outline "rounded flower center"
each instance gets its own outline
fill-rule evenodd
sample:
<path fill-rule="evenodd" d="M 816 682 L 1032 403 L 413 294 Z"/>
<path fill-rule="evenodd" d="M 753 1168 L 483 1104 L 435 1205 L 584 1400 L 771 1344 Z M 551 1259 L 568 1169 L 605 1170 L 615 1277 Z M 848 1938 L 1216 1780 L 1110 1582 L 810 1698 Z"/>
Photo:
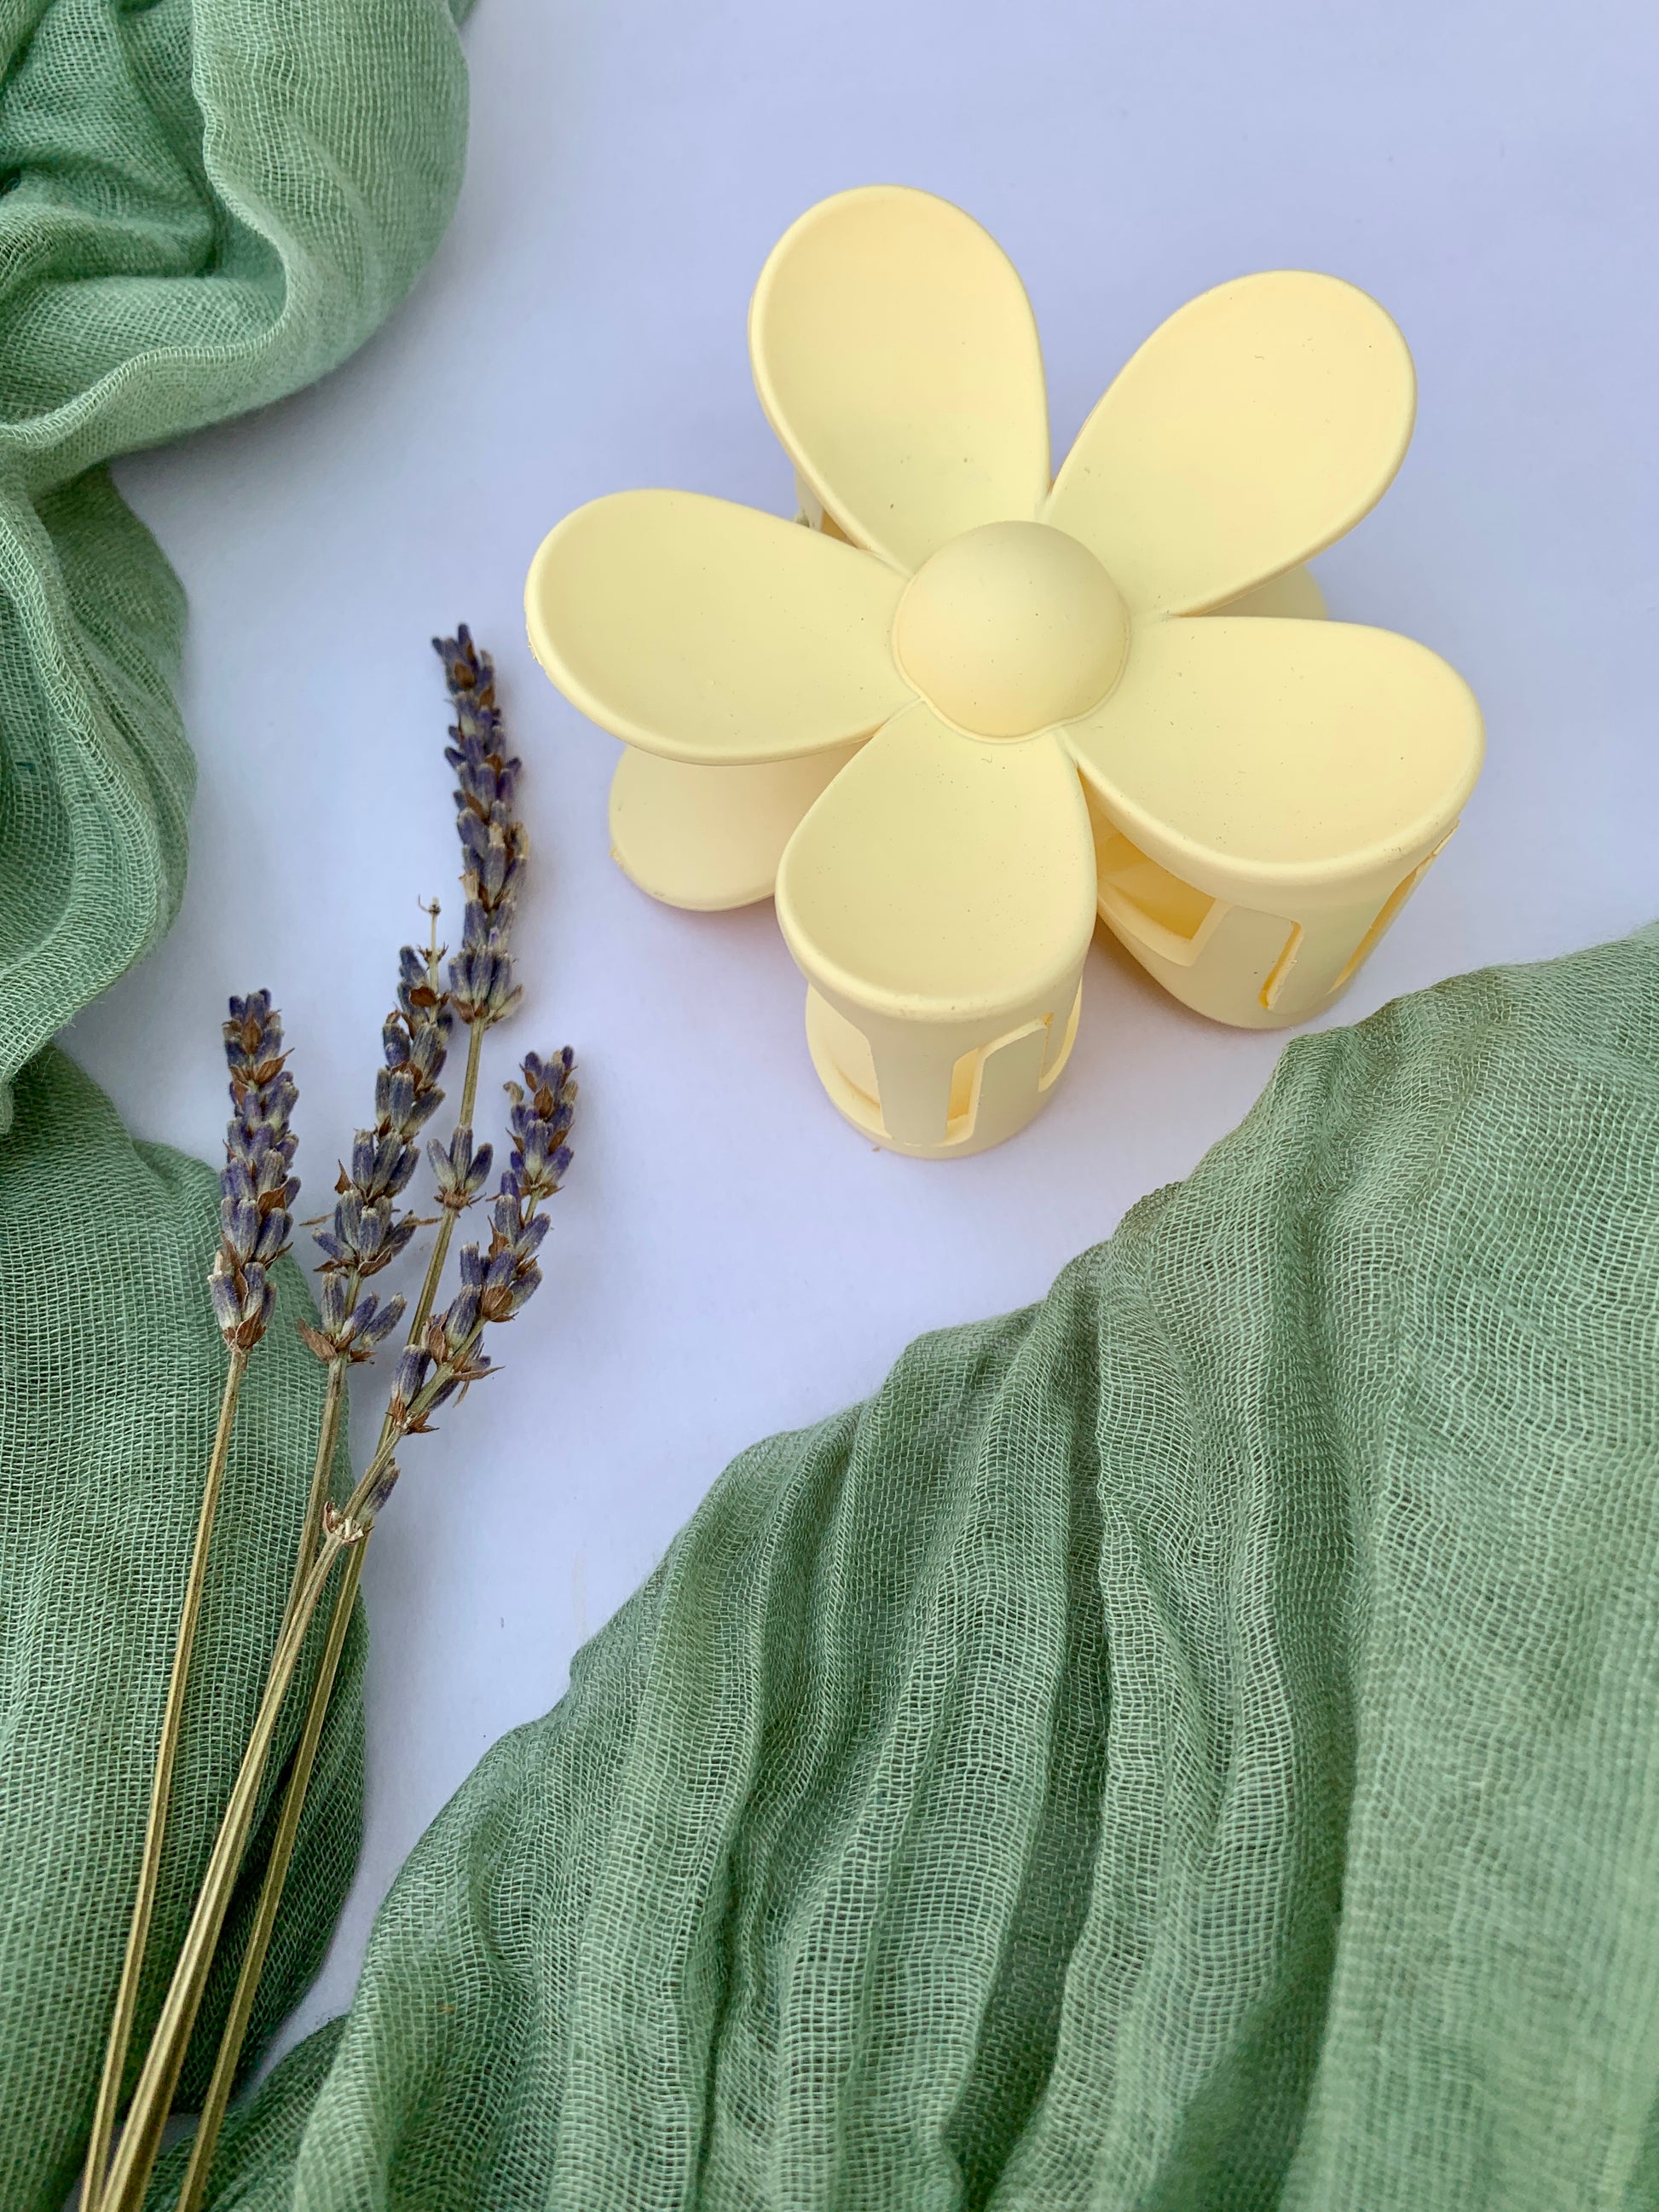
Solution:
<path fill-rule="evenodd" d="M 902 674 L 945 719 L 978 736 L 1016 738 L 1081 715 L 1107 695 L 1121 671 L 1128 641 L 1128 612 L 1109 574 L 1086 547 L 1060 530 L 1036 522 L 1006 521 L 972 528 L 938 550 L 915 574 L 899 604 L 893 644 Z"/>

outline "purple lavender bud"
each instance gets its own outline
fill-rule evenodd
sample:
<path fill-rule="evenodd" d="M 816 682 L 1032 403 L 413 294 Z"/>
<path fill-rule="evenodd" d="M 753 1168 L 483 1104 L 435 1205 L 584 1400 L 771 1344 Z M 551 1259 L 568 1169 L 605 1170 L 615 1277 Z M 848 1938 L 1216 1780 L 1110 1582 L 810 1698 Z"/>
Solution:
<path fill-rule="evenodd" d="M 399 1470 L 396 1463 L 390 1462 L 376 1479 L 364 1499 L 364 1512 L 371 1520 L 382 1510 L 389 1499 L 399 1477 Z"/>
<path fill-rule="evenodd" d="M 259 1217 L 257 1206 L 250 1200 L 225 1199 L 221 1205 L 222 1240 L 226 1253 L 239 1264 L 244 1264 L 252 1259 L 259 1229 Z"/>
<path fill-rule="evenodd" d="M 380 1122 L 401 1129 L 415 1104 L 416 1091 L 412 1073 L 406 1067 L 386 1067 L 378 1073 L 375 1085 L 375 1111 Z"/>
<path fill-rule="evenodd" d="M 253 1249 L 250 1257 L 263 1267 L 270 1267 L 286 1251 L 291 1224 L 286 1211 L 276 1208 L 260 1219 Z"/>
<path fill-rule="evenodd" d="M 402 1252 L 414 1235 L 418 1224 L 415 1216 L 409 1214 L 394 1222 L 386 1233 L 381 1249 L 380 1264 L 385 1265 Z"/>
<path fill-rule="evenodd" d="M 235 1276 L 223 1269 L 222 1256 L 218 1255 L 209 1281 L 216 1319 L 222 1332 L 228 1340 L 233 1337 L 241 1321 L 241 1298 Z"/>
<path fill-rule="evenodd" d="M 405 1299 L 400 1295 L 393 1295 L 379 1311 L 374 1310 L 376 1303 L 372 1297 L 365 1302 L 369 1312 L 356 1328 L 357 1340 L 371 1350 L 379 1346 L 398 1324 L 405 1310 Z"/>
<path fill-rule="evenodd" d="M 453 1013 L 446 1000 L 441 1016 L 418 1024 L 410 1049 L 410 1064 L 434 1103 L 441 1095 L 431 1089 L 445 1062 L 448 1036 L 453 1027 Z"/>
<path fill-rule="evenodd" d="M 383 1195 L 391 1188 L 403 1163 L 406 1148 L 401 1136 L 394 1132 L 379 1137 L 373 1146 L 369 1171 L 366 1182 L 367 1189 L 376 1195 Z M 409 1180 L 406 1171 L 403 1180 Z"/>
<path fill-rule="evenodd" d="M 226 1133 L 226 1164 L 221 1176 L 221 1242 L 210 1279 L 216 1316 L 228 1342 L 243 1350 L 257 1342 L 269 1323 L 273 1296 L 265 1271 L 286 1249 L 299 1182 L 290 1173 L 298 1139 L 287 1125 L 297 1099 L 297 1086 L 284 1067 L 282 1026 L 267 991 L 230 1000 L 223 1036 L 233 1107 Z"/>
<path fill-rule="evenodd" d="M 393 1400 L 406 1408 L 416 1398 L 426 1379 L 430 1364 L 430 1355 L 420 1346 L 411 1345 L 404 1348 L 395 1371 L 392 1390 Z"/>
<path fill-rule="evenodd" d="M 279 1147 L 268 1144 L 259 1149 L 254 1179 L 256 1196 L 263 1201 L 279 1194 L 286 1195 L 289 1181 L 286 1161 Z"/>

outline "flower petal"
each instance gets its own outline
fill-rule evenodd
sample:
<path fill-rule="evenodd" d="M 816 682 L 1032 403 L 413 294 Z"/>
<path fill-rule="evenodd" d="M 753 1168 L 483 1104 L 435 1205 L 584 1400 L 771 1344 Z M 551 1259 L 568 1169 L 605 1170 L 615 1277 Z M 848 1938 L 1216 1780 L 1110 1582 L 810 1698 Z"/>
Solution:
<path fill-rule="evenodd" d="M 1224 616 L 1144 623 L 1135 629 L 1123 678 L 1103 706 L 1062 732 L 1088 785 L 1114 825 L 1164 869 L 1212 896 L 1258 904 L 1310 890 L 1326 892 L 1374 877 L 1389 881 L 1444 838 L 1474 785 L 1484 749 L 1480 711 L 1465 681 L 1437 655 L 1406 637 L 1380 629 L 1334 622 Z"/>
<path fill-rule="evenodd" d="M 1395 323 L 1371 298 L 1343 281 L 1310 272 L 1278 271 L 1241 277 L 1204 294 L 1172 315 L 1140 348 L 1093 410 L 1060 472 L 1042 519 L 1082 539 L 1103 563 L 1132 608 L 1185 614 L 1218 607 L 1328 545 L 1353 526 L 1382 496 L 1403 459 L 1413 423 L 1416 387 L 1410 355 Z"/>
<path fill-rule="evenodd" d="M 791 759 L 865 738 L 910 696 L 894 664 L 890 637 L 902 581 L 868 554 L 777 517 L 723 501 L 678 491 L 639 489 L 600 499 L 566 517 L 538 548 L 526 586 L 530 641 L 548 676 L 584 714 L 629 744 L 674 760 L 714 766 Z"/>
<path fill-rule="evenodd" d="M 1328 611 L 1320 583 L 1308 566 L 1298 564 L 1230 601 L 1215 611 L 1228 615 L 1322 620 L 1328 617 Z"/>
<path fill-rule="evenodd" d="M 1020 278 L 996 242 L 959 208 L 923 191 L 885 185 L 845 191 L 815 206 L 787 231 L 766 262 L 750 306 L 750 346 L 760 401 L 800 476 L 842 532 L 908 574 L 951 538 L 987 521 L 1033 519 L 1050 485 L 1045 386 L 1036 325 Z"/>
<path fill-rule="evenodd" d="M 908 1019 L 996 1016 L 1050 992 L 1074 969 L 1091 939 L 1097 897 L 1091 835 L 1079 781 L 1060 745 L 1048 732 L 1026 740 L 981 739 L 957 733 L 919 701 L 896 717 L 856 755 L 806 815 L 785 851 L 776 882 L 779 920 L 794 956 L 811 982 L 848 1001 Z"/>
<path fill-rule="evenodd" d="M 624 750 L 612 781 L 609 811 L 612 856 L 633 883 L 664 903 L 698 910 L 720 910 L 750 904 L 771 896 L 781 854 L 804 814 L 857 749 L 856 744 L 795 759 L 713 769 L 665 759 L 630 746 Z"/>

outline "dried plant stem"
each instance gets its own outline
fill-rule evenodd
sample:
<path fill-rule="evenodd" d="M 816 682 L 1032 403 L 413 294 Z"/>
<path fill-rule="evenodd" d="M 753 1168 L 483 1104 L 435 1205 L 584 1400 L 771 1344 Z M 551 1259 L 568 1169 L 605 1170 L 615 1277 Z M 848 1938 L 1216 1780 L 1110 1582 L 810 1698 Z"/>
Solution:
<path fill-rule="evenodd" d="M 307 1572 L 320 1541 L 324 1509 L 328 1500 L 333 1462 L 346 1407 L 346 1379 L 349 1358 L 343 1354 L 330 1360 L 314 1467 L 283 1623 L 290 1619 Z"/>
<path fill-rule="evenodd" d="M 178 2203 L 178 2212 L 197 2212 L 204 2199 L 237 2066 L 280 1905 L 337 1668 L 351 1619 L 368 1535 L 352 1548 L 335 1600 L 330 1632 L 313 1690 L 301 1737 L 294 1759 L 235 1992 L 216 2056 L 214 2073 L 202 2109 Z"/>
<path fill-rule="evenodd" d="M 140 2212 L 206 1984 L 208 1973 L 239 1873 L 278 1720 L 317 1609 L 339 1553 L 362 1544 L 368 1532 L 362 1519 L 404 1431 L 420 1426 L 458 1369 L 464 1370 L 484 1330 L 481 1320 L 456 1346 L 452 1358 L 436 1364 L 408 1407 L 404 1423 L 385 1437 L 341 1514 L 326 1517 L 320 1547 L 279 1638 L 248 1744 L 198 1893 L 197 1904 L 130 2107 L 127 2123 L 96 2212 Z"/>
<path fill-rule="evenodd" d="M 112 2163 L 98 2212 L 139 2212 L 155 2160 L 226 1912 L 231 1900 L 280 1714 L 319 1601 L 347 1540 L 338 1528 L 325 1532 L 316 1559 L 307 1574 L 298 1603 L 276 1645 L 264 1695 L 200 1888 L 195 1909 L 135 2092 L 123 2136 Z"/>
<path fill-rule="evenodd" d="M 295 1756 L 232 2003 L 221 2038 L 213 2075 L 202 2112 L 179 2202 L 180 2208 L 198 2206 L 201 2201 L 284 1889 L 300 1820 L 359 1579 L 362 1546 L 358 1545 L 349 1559 L 299 1747 Z M 346 1401 L 346 1356 L 330 1361 L 313 1475 L 283 1625 L 286 1630 L 298 1605 L 322 1536 L 322 1519 Z M 356 1298 L 355 1275 L 347 1304 Z"/>
<path fill-rule="evenodd" d="M 175 1641 L 172 1669 L 153 1774 L 151 1793 L 137 1887 L 87 2156 L 82 2197 L 83 2212 L 99 2212 L 152 1922 L 163 1853 L 172 1781 L 213 1531 L 249 1350 L 234 1345 L 230 1353 Z"/>

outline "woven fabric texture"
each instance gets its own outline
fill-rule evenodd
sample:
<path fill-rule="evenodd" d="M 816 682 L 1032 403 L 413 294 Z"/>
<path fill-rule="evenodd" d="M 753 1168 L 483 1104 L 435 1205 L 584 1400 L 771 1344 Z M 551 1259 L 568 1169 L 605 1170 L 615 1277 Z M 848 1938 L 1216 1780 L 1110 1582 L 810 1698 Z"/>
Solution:
<path fill-rule="evenodd" d="M 918 1342 L 870 1404 L 747 1453 L 726 1473 L 653 1579 L 579 1656 L 565 1701 L 492 1751 L 414 1852 L 380 1915 L 353 2010 L 277 2069 L 221 2146 L 216 2212 L 1562 2212 L 1659 2206 L 1659 937 L 1651 933 L 1551 965 L 1470 975 L 1290 1047 L 1257 1109 L 1184 1183 L 1149 1198 L 1030 1311 Z"/>
<path fill-rule="evenodd" d="M 459 185 L 465 134 L 465 77 L 450 9 L 437 0 L 0 0 L 0 1085 L 166 928 L 181 890 L 192 766 L 171 695 L 183 609 L 162 556 L 100 473 L 108 459 L 279 397 L 318 376 L 352 350 L 403 295 L 441 234 Z"/>
<path fill-rule="evenodd" d="M 109 459 L 283 395 L 343 358 L 402 297 L 443 229 L 459 185 L 465 137 L 465 79 L 451 9 L 436 0 L 0 0 L 0 2201 L 9 2212 L 59 2212 L 84 2137 L 122 1952 L 171 1648 L 225 1363 L 204 1286 L 218 1226 L 211 1174 L 128 1138 L 104 1099 L 46 1041 L 166 928 L 181 890 L 192 770 L 174 702 L 183 598 L 157 547 L 112 489 Z M 305 1288 L 284 1268 L 273 1331 L 251 1365 L 203 1627 L 142 2029 L 155 2008 L 250 1717 L 282 1604 L 313 1451 L 321 1374 L 293 1336 Z M 257 2046 L 316 1967 L 355 1856 L 361 1794 L 361 1634 L 356 1634 L 258 2008 Z M 227 2000 L 234 1940 L 205 2009 L 209 2031 Z M 205 2081 L 199 2049 L 184 2087 Z"/>

